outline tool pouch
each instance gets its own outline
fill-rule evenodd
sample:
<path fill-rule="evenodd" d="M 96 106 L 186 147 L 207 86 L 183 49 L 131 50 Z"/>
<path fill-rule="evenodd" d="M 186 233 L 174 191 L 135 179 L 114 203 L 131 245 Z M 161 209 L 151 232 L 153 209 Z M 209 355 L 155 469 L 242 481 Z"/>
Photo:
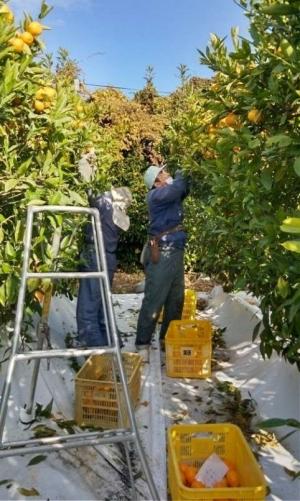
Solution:
<path fill-rule="evenodd" d="M 155 238 L 150 240 L 150 257 L 151 261 L 153 264 L 157 264 L 159 262 L 160 256 L 160 249 L 158 244 L 158 240 Z"/>

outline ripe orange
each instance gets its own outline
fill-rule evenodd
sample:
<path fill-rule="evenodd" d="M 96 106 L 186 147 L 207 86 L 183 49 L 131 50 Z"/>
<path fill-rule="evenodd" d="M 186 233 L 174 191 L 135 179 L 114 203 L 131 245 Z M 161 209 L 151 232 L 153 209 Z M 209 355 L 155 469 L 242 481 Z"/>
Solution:
<path fill-rule="evenodd" d="M 224 119 L 225 124 L 229 127 L 233 127 L 237 125 L 239 120 L 239 119 L 237 115 L 233 113 L 229 113 Z"/>
<path fill-rule="evenodd" d="M 185 476 L 187 484 L 191 485 L 191 484 L 195 479 L 195 477 L 199 469 L 193 466 L 188 466 L 188 467 L 185 472 Z"/>
<path fill-rule="evenodd" d="M 228 484 L 225 476 L 223 479 L 215 483 L 213 487 L 216 488 L 221 488 L 228 487 Z"/>
<path fill-rule="evenodd" d="M 226 465 L 229 469 L 230 470 L 235 470 L 236 468 L 235 463 L 232 461 L 227 459 L 223 459 L 222 457 L 222 460 Z"/>
<path fill-rule="evenodd" d="M 240 483 L 238 474 L 236 470 L 232 469 L 231 469 L 227 472 L 226 476 L 227 482 L 229 487 L 239 487 Z"/>
<path fill-rule="evenodd" d="M 248 119 L 251 123 L 258 124 L 260 121 L 261 123 L 262 116 L 262 112 L 259 110 L 255 108 L 249 110 L 247 115 Z"/>
<path fill-rule="evenodd" d="M 190 485 L 191 488 L 205 488 L 205 486 L 202 482 L 195 479 L 194 479 Z"/>
<path fill-rule="evenodd" d="M 27 30 L 31 35 L 36 36 L 40 35 L 41 34 L 43 30 L 43 26 L 38 22 L 36 21 L 31 21 L 27 27 Z"/>
<path fill-rule="evenodd" d="M 23 52 L 24 48 L 25 48 L 25 44 L 21 38 L 14 37 L 9 40 L 9 44 L 11 45 L 14 50 L 14 51 L 19 53 Z"/>
<path fill-rule="evenodd" d="M 189 464 L 185 463 L 180 463 L 179 466 L 180 473 L 181 471 L 184 475 L 185 473 L 190 466 Z"/>
<path fill-rule="evenodd" d="M 27 31 L 24 32 L 20 34 L 20 38 L 22 39 L 24 43 L 30 46 L 34 42 L 34 38 L 32 34 Z"/>
<path fill-rule="evenodd" d="M 14 15 L 10 9 L 9 9 L 7 5 L 6 6 L 5 4 L 0 7 L 0 15 L 2 15 L 5 20 L 9 23 L 12 23 L 14 20 Z"/>
<path fill-rule="evenodd" d="M 43 102 L 39 100 L 36 99 L 34 102 L 34 107 L 37 112 L 41 112 L 45 110 L 44 109 L 45 107 Z"/>
<path fill-rule="evenodd" d="M 56 96 L 56 90 L 53 88 L 49 86 L 47 86 L 43 89 L 44 97 L 45 98 L 51 100 L 55 98 Z"/>

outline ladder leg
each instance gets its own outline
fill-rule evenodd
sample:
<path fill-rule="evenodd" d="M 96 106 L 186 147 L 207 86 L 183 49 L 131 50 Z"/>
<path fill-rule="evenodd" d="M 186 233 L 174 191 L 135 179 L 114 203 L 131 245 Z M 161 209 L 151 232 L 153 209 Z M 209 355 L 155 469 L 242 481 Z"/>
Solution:
<path fill-rule="evenodd" d="M 129 447 L 127 443 L 124 443 L 125 455 L 128 469 L 130 482 L 131 486 L 131 499 L 132 501 L 136 501 L 137 499 L 137 495 L 136 491 L 134 478 L 131 461 L 130 456 Z"/>
<path fill-rule="evenodd" d="M 33 214 L 32 210 L 29 209 L 27 215 L 24 250 L 22 273 L 17 305 L 13 339 L 11 357 L 8 367 L 6 379 L 4 383 L 1 401 L 0 412 L 0 445 L 3 441 L 3 435 L 6 417 L 7 413 L 8 401 L 10 395 L 11 385 L 15 362 L 15 356 L 17 352 L 20 336 L 23 313 L 23 308 L 25 299 L 26 285 L 26 278 L 28 267 L 30 251 L 30 246 L 32 234 Z"/>
<path fill-rule="evenodd" d="M 159 496 L 143 449 L 141 443 L 138 431 L 135 417 L 131 402 L 125 374 L 122 362 L 121 352 L 118 348 L 115 353 L 122 386 L 124 393 L 127 410 L 131 428 L 134 432 L 136 439 L 136 447 L 151 495 L 153 501 L 159 500 Z M 95 227 L 98 245 L 102 268 L 104 272 L 104 296 L 103 300 L 107 303 L 108 321 L 111 328 L 113 344 L 118 347 L 118 340 L 115 320 L 108 278 L 107 267 L 105 259 L 105 251 L 102 233 L 99 213 L 95 210 Z"/>

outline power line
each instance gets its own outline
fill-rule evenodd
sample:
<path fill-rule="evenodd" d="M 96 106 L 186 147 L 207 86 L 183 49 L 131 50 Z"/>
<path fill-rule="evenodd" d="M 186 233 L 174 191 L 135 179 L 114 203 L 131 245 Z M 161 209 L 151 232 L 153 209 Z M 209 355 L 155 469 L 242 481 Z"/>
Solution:
<path fill-rule="evenodd" d="M 114 85 L 95 84 L 87 83 L 83 83 L 86 85 L 90 87 L 94 87 L 109 88 L 115 89 L 126 90 L 132 92 L 136 92 L 141 90 L 142 89 L 135 88 L 125 87 Z M 158 93 L 161 94 L 171 94 L 171 91 L 161 91 L 157 90 Z"/>

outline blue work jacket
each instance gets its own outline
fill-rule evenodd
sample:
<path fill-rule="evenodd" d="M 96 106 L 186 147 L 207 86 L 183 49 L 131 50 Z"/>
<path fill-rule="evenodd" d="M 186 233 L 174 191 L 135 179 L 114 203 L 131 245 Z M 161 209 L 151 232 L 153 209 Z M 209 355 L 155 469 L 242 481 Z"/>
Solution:
<path fill-rule="evenodd" d="M 92 199 L 91 206 L 99 209 L 102 232 L 106 256 L 107 264 L 109 271 L 115 271 L 117 265 L 116 252 L 120 233 L 120 229 L 113 223 L 113 208 L 109 196 L 102 195 Z M 93 237 L 92 224 L 88 223 L 86 226 L 84 231 L 85 235 L 85 244 L 93 244 Z"/>
<path fill-rule="evenodd" d="M 148 232 L 149 236 L 156 236 L 163 232 L 170 230 L 183 223 L 183 201 L 189 192 L 189 182 L 187 178 L 183 176 L 181 172 L 177 171 L 172 184 L 169 184 L 162 187 L 154 188 L 147 193 L 147 202 L 149 214 L 149 228 Z M 182 230 L 162 236 L 158 245 L 172 245 L 177 248 L 183 249 L 186 241 L 186 232 Z"/>

